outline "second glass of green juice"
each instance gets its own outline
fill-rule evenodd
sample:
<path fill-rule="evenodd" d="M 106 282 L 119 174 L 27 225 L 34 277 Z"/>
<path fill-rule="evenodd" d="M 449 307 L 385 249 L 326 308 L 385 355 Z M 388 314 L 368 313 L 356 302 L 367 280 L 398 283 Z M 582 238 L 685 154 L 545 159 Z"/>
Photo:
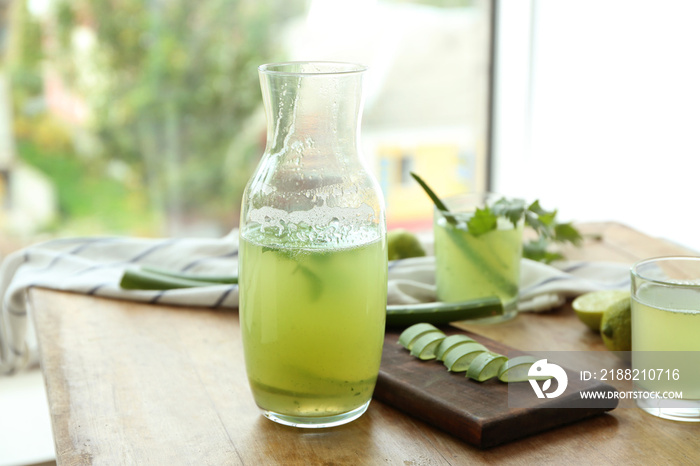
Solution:
<path fill-rule="evenodd" d="M 470 220 L 482 210 L 490 207 L 503 197 L 493 193 L 475 193 L 453 196 L 443 200 L 455 222 L 448 219 L 442 211 L 436 208 L 434 215 L 434 227 L 437 295 L 439 300 L 445 302 L 458 302 L 496 296 L 502 301 L 504 308 L 503 315 L 473 320 L 474 323 L 492 323 L 501 322 L 513 318 L 517 313 L 517 302 L 519 286 L 523 222 L 519 221 L 515 225 L 505 217 L 497 217 L 496 229 L 480 234 L 471 233 L 468 225 Z"/>
<path fill-rule="evenodd" d="M 677 421 L 700 422 L 700 257 L 678 256 L 650 258 L 636 263 L 631 270 L 631 302 L 632 378 L 638 391 L 635 399 L 638 406 L 652 415 Z"/>

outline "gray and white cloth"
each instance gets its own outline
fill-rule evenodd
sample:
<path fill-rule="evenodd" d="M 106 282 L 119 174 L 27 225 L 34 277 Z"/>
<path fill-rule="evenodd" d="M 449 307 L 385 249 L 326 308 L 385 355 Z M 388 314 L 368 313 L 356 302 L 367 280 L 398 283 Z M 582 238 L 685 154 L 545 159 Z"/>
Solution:
<path fill-rule="evenodd" d="M 149 303 L 209 308 L 238 308 L 238 285 L 221 285 L 158 291 L 120 289 L 119 282 L 125 269 L 139 265 L 153 266 L 180 272 L 205 275 L 231 275 L 237 270 L 238 250 L 238 231 L 234 230 L 227 236 L 220 238 L 142 239 L 117 237 L 97 237 L 57 239 L 30 246 L 7 256 L 0 265 L 0 376 L 36 365 L 38 359 L 36 339 L 26 301 L 26 291 L 32 287 L 42 287 L 102 297 L 137 301 Z M 519 305 L 519 311 L 546 311 L 560 306 L 567 298 L 590 291 L 629 288 L 629 265 L 617 263 L 565 261 L 549 265 L 522 259 Z M 434 256 L 393 261 L 389 263 L 388 304 L 405 304 L 436 301 Z"/>

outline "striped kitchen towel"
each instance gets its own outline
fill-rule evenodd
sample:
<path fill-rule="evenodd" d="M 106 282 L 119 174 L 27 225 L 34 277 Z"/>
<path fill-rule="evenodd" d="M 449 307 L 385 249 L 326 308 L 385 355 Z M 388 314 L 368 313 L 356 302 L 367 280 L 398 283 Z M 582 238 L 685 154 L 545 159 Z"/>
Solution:
<path fill-rule="evenodd" d="M 34 286 L 74 292 L 97 296 L 153 303 L 214 308 L 223 307 L 235 308 L 238 304 L 238 285 L 222 285 L 162 291 L 124 290 L 118 285 L 125 269 L 139 265 L 156 266 L 176 271 L 207 275 L 231 275 L 237 271 L 238 233 L 235 229 L 226 237 L 215 239 L 142 239 L 113 237 L 57 239 L 28 247 L 7 256 L 0 266 L 0 295 L 2 306 L 0 310 L 0 374 L 10 373 L 21 368 L 35 365 L 37 361 L 37 345 L 26 303 L 26 290 Z"/>
<path fill-rule="evenodd" d="M 606 262 L 562 261 L 546 264 L 522 258 L 519 290 L 518 311 L 523 312 L 539 312 L 551 310 L 564 304 L 565 300 L 590 291 L 624 289 L 630 289 L 630 264 Z M 390 262 L 389 266 L 388 303 L 407 304 L 436 301 L 435 270 L 435 260 L 433 255 L 424 257 Z"/>
<path fill-rule="evenodd" d="M 31 246 L 7 256 L 0 266 L 0 374 L 7 374 L 36 365 L 38 358 L 36 341 L 26 303 L 26 290 L 31 287 L 43 287 L 105 297 L 138 301 L 150 303 L 212 308 L 236 308 L 238 304 L 238 285 L 220 285 L 163 291 L 123 290 L 118 286 L 124 269 L 138 265 L 147 265 L 182 272 L 205 275 L 230 275 L 237 270 L 238 248 L 238 230 L 222 238 L 143 239 L 114 237 L 57 239 Z M 544 311 L 560 306 L 566 298 L 588 291 L 629 287 L 629 265 L 593 262 L 564 262 L 548 265 L 522 259 L 519 310 L 524 311 Z M 426 257 L 393 261 L 389 265 L 388 304 L 428 302 L 436 300 L 434 271 L 436 266 L 432 255 Z"/>

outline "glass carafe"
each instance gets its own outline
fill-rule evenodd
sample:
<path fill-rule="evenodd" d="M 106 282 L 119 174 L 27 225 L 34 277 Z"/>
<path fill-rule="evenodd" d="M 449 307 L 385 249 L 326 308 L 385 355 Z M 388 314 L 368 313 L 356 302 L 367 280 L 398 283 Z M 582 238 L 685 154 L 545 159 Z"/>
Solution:
<path fill-rule="evenodd" d="M 347 423 L 363 414 L 369 405 L 379 369 L 385 324 L 387 275 L 386 227 L 383 199 L 378 184 L 365 167 L 360 151 L 360 122 L 362 110 L 362 83 L 366 68 L 355 64 L 320 62 L 293 62 L 259 66 L 259 74 L 268 122 L 266 151 L 245 190 L 241 208 L 239 273 L 240 277 L 240 318 L 248 379 L 255 401 L 266 417 L 284 424 L 302 427 L 326 427 Z"/>

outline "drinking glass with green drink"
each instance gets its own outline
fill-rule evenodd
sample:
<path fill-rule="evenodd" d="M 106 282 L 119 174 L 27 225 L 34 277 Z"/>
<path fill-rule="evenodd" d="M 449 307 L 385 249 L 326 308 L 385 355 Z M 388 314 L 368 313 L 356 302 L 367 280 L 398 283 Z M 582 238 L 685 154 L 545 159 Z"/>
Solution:
<path fill-rule="evenodd" d="M 560 243 L 580 244 L 583 236 L 571 222 L 558 222 L 557 210 L 543 210 L 538 199 L 527 205 L 523 199 L 501 197 L 492 193 L 478 193 L 458 195 L 444 200 L 439 198 L 428 184 L 417 173 L 410 173 L 434 203 L 434 226 L 437 296 L 439 300 L 448 303 L 460 302 L 465 309 L 469 303 L 500 301 L 502 309 L 498 314 L 482 318 L 483 313 L 478 312 L 472 318 L 464 317 L 475 323 L 495 323 L 510 319 L 517 314 L 521 257 L 547 263 L 564 258 L 561 253 L 550 249 L 553 244 Z M 524 225 L 528 227 L 537 235 L 524 244 L 522 235 Z"/>
<path fill-rule="evenodd" d="M 700 257 L 675 256 L 646 259 L 635 264 L 631 270 L 631 298 L 632 372 L 640 396 L 636 400 L 639 407 L 655 416 L 680 421 L 700 422 Z"/>
<path fill-rule="evenodd" d="M 328 427 L 348 423 L 363 414 L 369 405 L 378 374 L 384 338 L 387 288 L 387 255 L 384 204 L 378 184 L 365 167 L 360 152 L 359 135 L 364 67 L 356 64 L 321 62 L 293 62 L 260 66 L 259 73 L 268 123 L 267 148 L 244 193 L 241 214 L 239 272 L 241 329 L 248 380 L 256 403 L 268 419 L 295 427 Z"/>
<path fill-rule="evenodd" d="M 522 251 L 523 218 L 513 221 L 504 215 L 494 215 L 507 201 L 501 196 L 491 193 L 459 194 L 442 200 L 447 211 L 436 206 L 434 213 L 434 246 L 436 266 L 436 278 L 437 296 L 440 301 L 449 302 L 465 301 L 494 296 L 498 297 L 504 306 L 502 315 L 473 320 L 474 323 L 492 323 L 504 321 L 516 316 Z"/>

